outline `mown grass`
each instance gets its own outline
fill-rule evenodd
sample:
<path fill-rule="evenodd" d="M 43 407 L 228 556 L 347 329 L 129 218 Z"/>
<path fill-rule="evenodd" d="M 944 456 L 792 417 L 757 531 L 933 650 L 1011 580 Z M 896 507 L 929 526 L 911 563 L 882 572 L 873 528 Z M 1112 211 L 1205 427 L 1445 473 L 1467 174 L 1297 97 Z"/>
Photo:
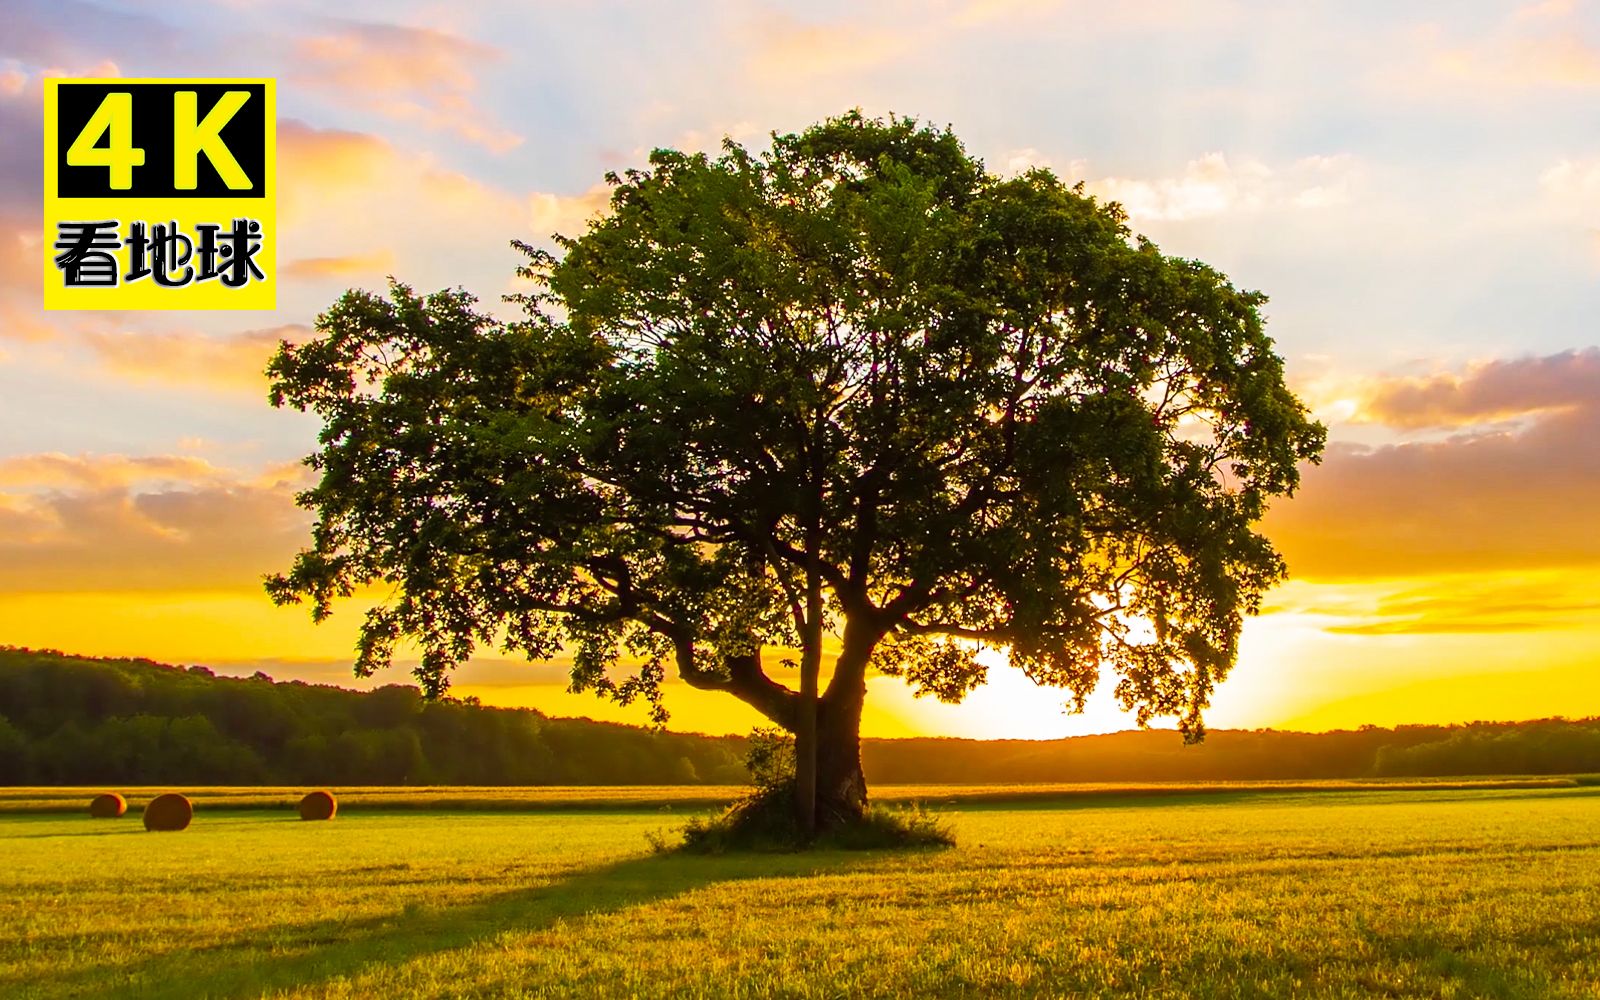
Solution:
<path fill-rule="evenodd" d="M 1316 792 L 1443 790 L 1572 787 L 1600 782 L 1586 777 L 1515 777 L 1199 782 L 1120 782 L 988 785 L 893 784 L 872 786 L 873 801 L 886 804 L 931 803 L 950 805 L 1015 804 L 1071 805 L 1087 799 L 1142 799 L 1153 796 L 1229 796 Z M 723 808 L 750 790 L 746 785 L 678 785 L 662 786 L 332 786 L 341 810 L 495 811 L 696 810 Z M 114 790 L 126 796 L 130 814 L 138 814 L 149 800 L 162 792 L 181 791 L 201 809 L 275 809 L 292 811 L 309 788 L 284 786 L 138 787 L 133 788 L 0 786 L 0 813 L 81 813 L 97 793 Z"/>
<path fill-rule="evenodd" d="M 649 854 L 644 834 L 682 820 L 656 811 L 510 812 L 342 811 L 333 823 L 304 823 L 267 810 L 201 809 L 187 832 L 148 835 L 133 821 L 30 814 L 0 817 L 0 996 L 20 996 L 681 996 L 1600 997 L 1600 788 L 1497 788 L 1080 798 L 1063 807 L 955 804 L 942 810 L 959 838 L 956 848 L 900 852 L 698 856 Z"/>

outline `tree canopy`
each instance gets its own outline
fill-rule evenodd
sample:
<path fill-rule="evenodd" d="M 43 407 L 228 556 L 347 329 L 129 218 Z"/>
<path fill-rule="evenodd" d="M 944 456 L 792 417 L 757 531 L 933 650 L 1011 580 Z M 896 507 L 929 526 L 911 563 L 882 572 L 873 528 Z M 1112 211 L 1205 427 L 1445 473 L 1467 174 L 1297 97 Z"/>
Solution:
<path fill-rule="evenodd" d="M 609 209 L 552 254 L 523 243 L 521 318 L 499 322 L 461 290 L 421 296 L 396 283 L 387 298 L 351 291 L 319 319 L 317 340 L 281 349 L 271 366 L 273 402 L 317 413 L 325 426 L 311 464 L 323 477 L 301 500 L 317 517 L 311 546 L 268 588 L 279 602 L 310 598 L 320 618 L 338 597 L 380 581 L 393 595 L 366 616 L 356 666 L 364 674 L 388 664 L 402 639 L 421 644 L 423 687 L 442 692 L 451 667 L 486 644 L 541 658 L 571 650 L 573 687 L 650 703 L 659 722 L 668 670 L 695 687 L 730 692 L 798 736 L 801 820 L 826 823 L 860 810 L 859 719 L 869 669 L 902 677 L 919 691 L 956 701 L 985 679 L 979 648 L 1000 648 L 1030 677 L 1079 705 L 1109 670 L 1120 702 L 1141 719 L 1173 714 L 1197 738 L 1211 692 L 1235 661 L 1241 624 L 1286 567 L 1256 525 L 1271 498 L 1294 491 L 1299 463 L 1317 459 L 1325 435 L 1290 391 L 1259 312 L 1264 297 L 1130 233 L 1123 212 L 1039 169 L 1012 178 L 990 175 L 948 130 L 850 113 L 752 151 L 728 141 L 719 156 L 658 149 L 646 169 L 615 176 Z M 775 675 L 772 659 L 799 669 L 797 688 Z M 819 688 L 825 650 L 836 653 L 826 691 Z"/>

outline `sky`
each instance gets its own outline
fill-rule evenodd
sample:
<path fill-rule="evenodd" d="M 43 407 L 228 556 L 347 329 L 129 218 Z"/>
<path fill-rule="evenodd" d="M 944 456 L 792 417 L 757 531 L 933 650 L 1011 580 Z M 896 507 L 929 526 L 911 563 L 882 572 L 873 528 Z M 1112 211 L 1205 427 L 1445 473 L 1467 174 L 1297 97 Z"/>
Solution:
<path fill-rule="evenodd" d="M 1245 628 L 1240 661 L 1207 713 L 1212 728 L 1329 728 L 1600 714 L 1600 41 L 1600 2 L 1146 2 L 1113 6 L 1081 0 L 946 0 L 930 3 L 376 3 L 219 2 L 90 4 L 81 0 L 0 0 L 0 500 L 0 643 L 160 660 L 348 685 L 359 600 L 316 627 L 301 610 L 273 608 L 259 585 L 307 540 L 308 518 L 293 503 L 317 429 L 308 417 L 269 408 L 262 369 L 279 340 L 307 340 L 316 318 L 346 287 L 382 288 L 388 274 L 420 289 L 465 286 L 491 305 L 514 286 L 514 237 L 548 246 L 551 233 L 577 234 L 606 201 L 605 172 L 643 165 L 652 147 L 714 150 L 725 135 L 751 146 L 852 108 L 949 125 L 996 174 L 1045 166 L 1126 207 L 1131 225 L 1171 254 L 1201 259 L 1270 297 L 1265 314 L 1292 384 L 1331 432 L 1326 458 L 1265 521 L 1293 576 Z M 42 80 L 50 76 L 267 76 L 278 80 L 278 310 L 269 312 L 45 312 L 40 304 Z M 871 679 L 865 734 L 1048 738 L 1131 726 L 1102 695 L 1080 716 L 997 660 L 989 684 L 958 707 L 918 699 L 891 677 Z M 461 670 L 455 692 L 551 712 L 644 723 L 645 714 L 563 692 L 565 668 L 487 655 Z M 671 685 L 672 728 L 741 733 L 757 720 L 733 699 Z"/>

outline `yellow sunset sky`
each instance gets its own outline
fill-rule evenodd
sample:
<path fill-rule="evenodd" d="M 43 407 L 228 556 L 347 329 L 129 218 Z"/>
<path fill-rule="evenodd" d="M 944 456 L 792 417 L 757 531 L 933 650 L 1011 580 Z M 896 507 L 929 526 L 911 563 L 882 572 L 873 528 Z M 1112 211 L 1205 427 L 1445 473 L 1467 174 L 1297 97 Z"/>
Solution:
<path fill-rule="evenodd" d="M 1212 728 L 1301 728 L 1600 715 L 1600 136 L 1600 6 L 1571 0 L 1413 4 L 1155 1 L 1121 8 L 1066 0 L 961 0 L 916 4 L 343 3 L 336 18 L 316 3 L 126 4 L 13 0 L 0 36 L 0 593 L 0 642 L 348 684 L 359 599 L 322 626 L 267 601 L 259 577 L 287 567 L 310 522 L 293 504 L 317 427 L 266 405 L 263 367 L 278 341 L 309 338 L 316 315 L 346 287 L 381 288 L 387 274 L 423 289 L 462 285 L 491 303 L 515 287 L 513 237 L 548 246 L 550 233 L 576 233 L 605 203 L 604 172 L 643 164 L 652 146 L 713 150 L 724 134 L 751 145 L 853 107 L 948 123 L 996 173 L 1043 165 L 1128 209 L 1131 225 L 1172 254 L 1203 259 L 1270 297 L 1266 315 L 1293 384 L 1331 432 L 1326 459 L 1266 521 L 1294 577 L 1247 626 L 1240 662 L 1207 714 Z M 267 76 L 278 79 L 279 308 L 269 313 L 46 313 L 39 283 L 43 79 L 59 76 Z M 872 678 L 865 734 L 1048 738 L 1131 726 L 1102 696 L 1080 717 L 997 661 L 989 685 L 958 707 L 915 699 L 898 680 Z M 494 703 L 643 723 L 644 713 L 564 693 L 564 667 L 487 656 L 462 669 L 455 690 Z M 671 685 L 672 728 L 741 733 L 756 720 L 741 704 Z"/>

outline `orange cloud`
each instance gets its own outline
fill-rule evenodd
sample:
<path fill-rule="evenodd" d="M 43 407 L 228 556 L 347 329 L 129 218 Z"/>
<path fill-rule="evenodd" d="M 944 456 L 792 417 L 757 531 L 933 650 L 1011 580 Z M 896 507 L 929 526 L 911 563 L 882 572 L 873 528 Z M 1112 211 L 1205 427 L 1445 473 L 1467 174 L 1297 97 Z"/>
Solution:
<path fill-rule="evenodd" d="M 0 287 L 21 291 L 31 287 L 37 292 L 40 264 L 38 255 L 41 239 L 39 220 L 18 215 L 0 216 Z M 5 336 L 4 328 L 0 326 L 0 336 Z"/>
<path fill-rule="evenodd" d="M 1186 0 L 1149 0 L 1135 4 L 1108 5 L 1076 0 L 950 0 L 911 7 L 862 5 L 848 17 L 812 23 L 785 13 L 767 12 L 746 25 L 750 54 L 746 67 L 757 79 L 782 84 L 798 79 L 836 82 L 840 76 L 878 69 L 912 53 L 926 52 L 976 31 L 1034 31 L 1042 23 L 1070 24 L 1074 32 L 1113 32 L 1158 27 L 1169 29 L 1196 21 L 1211 25 L 1237 17 L 1237 4 Z"/>
<path fill-rule="evenodd" d="M 368 134 L 314 128 L 297 121 L 280 125 L 282 245 L 294 255 L 283 271 L 291 277 L 312 278 L 376 276 L 387 272 L 420 284 L 459 280 L 460 260 L 498 259 L 507 273 L 520 261 L 507 244 L 513 237 L 540 243 L 554 233 L 580 234 L 591 217 L 607 205 L 612 189 L 602 183 L 574 195 L 546 192 L 516 193 L 439 166 L 431 156 L 402 150 Z"/>
<path fill-rule="evenodd" d="M 89 349 L 107 370 L 129 378 L 215 390 L 261 392 L 265 385 L 264 368 L 281 341 L 299 342 L 309 337 L 309 328 L 298 323 L 278 327 L 248 330 L 226 335 L 209 335 L 196 332 L 147 332 L 84 330 L 77 333 L 77 340 Z"/>
<path fill-rule="evenodd" d="M 0 458 L 0 488 L 63 489 L 108 489 L 153 482 L 212 483 L 226 477 L 226 472 L 202 458 L 178 455 L 137 456 L 109 455 L 68 455 L 60 453 L 41 453 Z"/>
<path fill-rule="evenodd" d="M 310 280 L 380 275 L 393 272 L 395 264 L 395 254 L 386 249 L 371 253 L 342 256 L 304 258 L 288 262 L 280 267 L 280 275 L 287 278 Z"/>
<path fill-rule="evenodd" d="M 280 211 L 286 219 L 310 214 L 344 189 L 358 187 L 386 170 L 395 157 L 394 149 L 381 139 L 364 133 L 335 129 L 320 129 L 294 119 L 283 119 L 278 124 L 279 188 Z"/>
<path fill-rule="evenodd" d="M 1368 407 L 1373 417 L 1401 428 L 1476 427 L 1445 438 L 1366 448 L 1345 444 L 1332 447 L 1322 466 L 1306 470 L 1300 495 L 1272 510 L 1266 529 L 1280 543 L 1296 576 L 1315 579 L 1429 576 L 1444 573 L 1600 564 L 1600 531 L 1595 530 L 1596 497 L 1600 497 L 1600 382 L 1595 378 L 1600 354 L 1591 349 L 1541 358 L 1494 362 L 1474 367 L 1464 374 L 1380 384 L 1370 392 Z M 1525 418 L 1519 426 L 1496 425 L 1511 415 Z"/>
<path fill-rule="evenodd" d="M 1419 378 L 1384 380 L 1373 385 L 1360 409 L 1363 418 L 1401 429 L 1459 427 L 1532 415 L 1586 408 L 1600 409 L 1600 347 L 1541 357 L 1491 361 L 1477 365 L 1460 375 L 1446 373 Z"/>
<path fill-rule="evenodd" d="M 1576 0 L 1540 0 L 1517 10 L 1513 16 L 1517 20 L 1532 20 L 1549 17 L 1564 17 L 1573 13 L 1576 8 Z"/>
<path fill-rule="evenodd" d="M 281 119 L 277 131 L 277 148 L 281 163 L 280 173 L 287 179 L 300 178 L 309 184 L 328 181 L 357 182 L 378 163 L 391 154 L 391 147 L 383 140 L 369 134 L 346 130 L 317 128 L 296 119 Z"/>
<path fill-rule="evenodd" d="M 755 46 L 748 65 L 761 77 L 778 80 L 835 75 L 875 68 L 913 50 L 927 38 L 934 29 L 932 25 L 924 25 L 919 31 L 903 25 L 876 26 L 854 19 L 807 25 L 787 14 L 769 13 L 756 23 L 753 30 Z"/>
<path fill-rule="evenodd" d="M 260 574 L 284 567 L 305 538 L 307 518 L 292 504 L 295 491 L 305 482 L 304 469 L 287 476 L 278 468 L 251 475 L 238 473 L 190 456 L 36 455 L 12 458 L 0 463 L 0 593 L 255 588 Z"/>
<path fill-rule="evenodd" d="M 1276 593 L 1267 614 L 1310 614 L 1336 619 L 1322 627 L 1327 632 L 1349 635 L 1407 635 L 1539 632 L 1593 628 L 1600 605 L 1600 585 L 1588 570 L 1561 569 L 1530 572 L 1502 572 L 1491 574 L 1456 574 L 1404 581 L 1398 584 L 1348 585 L 1314 585 L 1294 582 Z"/>
<path fill-rule="evenodd" d="M 1511 89 L 1548 88 L 1589 88 L 1600 85 L 1600 49 L 1586 37 L 1577 16 L 1576 5 L 1568 0 L 1550 0 L 1521 7 L 1485 36 L 1462 45 L 1434 47 L 1427 57 L 1426 67 L 1434 80 L 1458 84 L 1488 85 Z"/>
<path fill-rule="evenodd" d="M 520 222 L 529 216 L 529 208 L 515 195 L 490 186 L 465 175 L 437 167 L 432 157 L 400 150 L 376 136 L 343 130 L 318 128 L 290 119 L 279 126 L 280 172 L 280 215 L 291 229 L 285 241 L 298 247 L 315 239 L 320 250 L 329 237 L 365 232 L 368 239 L 427 229 L 436 218 L 458 230 L 483 221 L 511 226 L 515 235 L 527 235 Z M 397 255 L 391 247 L 372 251 L 307 255 L 299 260 L 362 258 L 391 260 Z M 396 204 L 408 207 L 404 213 L 395 211 Z"/>
<path fill-rule="evenodd" d="M 14 304 L 0 300 L 0 341 L 27 342 L 43 342 L 56 339 L 61 333 L 60 329 L 41 317 L 42 307 L 36 303 L 32 305 Z"/>
<path fill-rule="evenodd" d="M 1076 26 L 1086 30 L 1106 30 L 1152 28 L 1172 28 L 1195 22 L 1213 25 L 1237 19 L 1242 11 L 1240 5 L 1226 0 L 1148 0 L 1135 4 L 1108 5 L 1080 0 L 963 0 L 948 16 L 947 23 L 955 28 L 1001 25 L 1029 25 L 1052 18 L 1071 18 Z"/>
<path fill-rule="evenodd" d="M 527 204 L 532 231 L 537 239 L 556 234 L 571 236 L 581 235 L 590 221 L 609 207 L 611 188 L 605 184 L 599 184 L 578 195 L 566 196 L 547 193 L 536 193 L 528 197 Z"/>
<path fill-rule="evenodd" d="M 332 89 L 390 117 L 448 131 L 499 153 L 522 143 L 523 137 L 493 122 L 472 103 L 478 67 L 502 56 L 498 49 L 432 29 L 341 20 L 331 32 L 301 39 L 292 53 L 299 77 L 310 84 Z"/>

